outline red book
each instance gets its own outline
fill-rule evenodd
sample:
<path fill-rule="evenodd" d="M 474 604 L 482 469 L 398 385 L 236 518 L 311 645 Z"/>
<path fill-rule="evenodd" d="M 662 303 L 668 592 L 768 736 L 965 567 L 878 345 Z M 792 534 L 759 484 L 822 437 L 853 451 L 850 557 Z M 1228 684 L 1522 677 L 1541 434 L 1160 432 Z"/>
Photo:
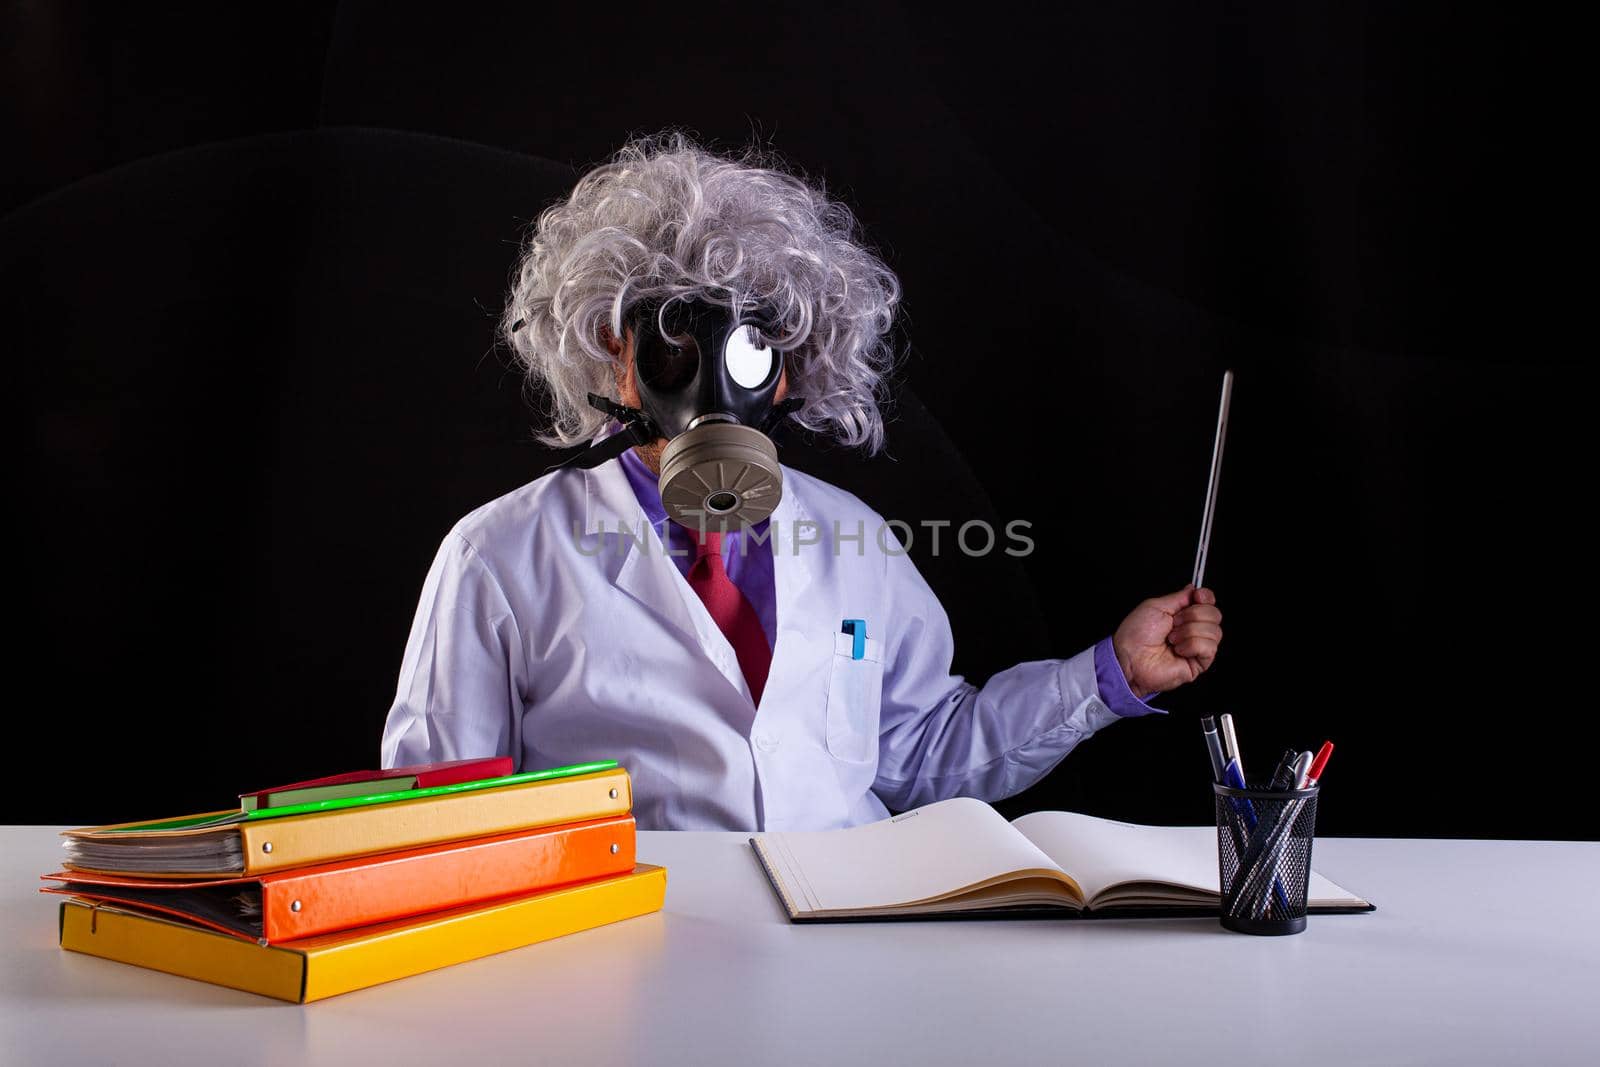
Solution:
<path fill-rule="evenodd" d="M 450 785 L 513 774 L 513 760 L 508 756 L 459 760 L 384 769 L 357 771 L 279 786 L 240 795 L 241 809 L 247 811 L 350 797 Z"/>

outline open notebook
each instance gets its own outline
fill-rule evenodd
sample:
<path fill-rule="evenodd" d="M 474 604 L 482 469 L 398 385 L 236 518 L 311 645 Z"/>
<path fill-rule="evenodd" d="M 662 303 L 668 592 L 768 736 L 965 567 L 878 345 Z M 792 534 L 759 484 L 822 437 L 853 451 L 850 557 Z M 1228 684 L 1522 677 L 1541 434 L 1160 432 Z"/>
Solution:
<path fill-rule="evenodd" d="M 983 801 L 956 797 L 874 823 L 834 831 L 761 833 L 750 839 L 792 921 L 952 916 L 968 913 L 1052 912 L 1064 915 L 1171 915 L 1217 913 L 1220 895 L 1215 826 L 1163 827 L 1131 824 L 1066 812 L 1033 812 L 1010 823 Z M 1373 911 L 1373 905 L 1313 872 L 1310 877 L 1307 910 L 1320 913 Z"/>

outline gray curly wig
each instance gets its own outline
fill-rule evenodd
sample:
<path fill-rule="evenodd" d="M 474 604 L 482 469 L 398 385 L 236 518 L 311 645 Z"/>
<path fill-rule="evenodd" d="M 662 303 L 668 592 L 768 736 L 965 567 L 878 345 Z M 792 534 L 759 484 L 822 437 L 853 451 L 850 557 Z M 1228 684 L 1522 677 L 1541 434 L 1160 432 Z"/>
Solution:
<path fill-rule="evenodd" d="M 753 304 L 771 309 L 778 321 L 764 341 L 785 354 L 789 393 L 807 402 L 793 417 L 807 430 L 874 453 L 883 447 L 884 427 L 878 402 L 896 358 L 886 341 L 901 295 L 899 279 L 879 257 L 856 239 L 857 221 L 849 208 L 769 161 L 753 146 L 735 160 L 711 154 L 676 130 L 630 140 L 611 160 L 584 174 L 568 197 L 542 211 L 524 244 L 500 330 L 525 374 L 530 393 L 542 396 L 552 429 L 538 439 L 558 447 L 591 440 L 609 420 L 586 402 L 590 392 L 616 398 L 613 357 L 602 342 L 601 325 L 621 339 L 631 312 L 646 300 L 696 299 L 739 311 Z"/>

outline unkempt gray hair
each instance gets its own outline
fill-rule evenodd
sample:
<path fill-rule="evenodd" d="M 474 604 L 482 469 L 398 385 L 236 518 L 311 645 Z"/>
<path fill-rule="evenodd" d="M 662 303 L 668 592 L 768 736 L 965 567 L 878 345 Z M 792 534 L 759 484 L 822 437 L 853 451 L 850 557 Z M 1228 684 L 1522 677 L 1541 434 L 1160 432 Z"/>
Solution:
<path fill-rule="evenodd" d="M 858 223 L 851 210 L 750 146 L 735 159 L 711 154 L 676 129 L 632 139 L 608 161 L 581 177 L 568 197 L 542 211 L 525 242 L 499 328 L 524 372 L 531 395 L 540 396 L 551 427 L 539 440 L 560 447 L 592 439 L 609 420 L 586 402 L 590 392 L 616 398 L 614 358 L 601 340 L 602 324 L 622 339 L 630 311 L 644 300 L 700 299 L 738 312 L 754 303 L 774 311 L 782 328 L 764 336 L 767 343 L 785 353 L 789 393 L 807 402 L 793 417 L 808 430 L 875 453 L 883 446 L 884 428 L 879 402 L 896 357 L 886 340 L 901 297 L 900 282 L 887 265 L 857 238 Z"/>

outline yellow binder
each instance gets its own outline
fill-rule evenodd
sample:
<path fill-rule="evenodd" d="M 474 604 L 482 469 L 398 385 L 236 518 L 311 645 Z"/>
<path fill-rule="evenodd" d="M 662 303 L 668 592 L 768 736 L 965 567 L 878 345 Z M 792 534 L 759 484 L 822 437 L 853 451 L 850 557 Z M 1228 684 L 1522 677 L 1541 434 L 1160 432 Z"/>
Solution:
<path fill-rule="evenodd" d="M 211 869 L 188 868 L 186 873 L 214 875 L 253 874 L 502 833 L 626 814 L 631 810 L 631 787 L 627 770 L 617 769 L 496 788 L 235 824 L 217 828 L 114 832 L 128 823 L 62 832 L 65 837 L 92 840 L 113 836 L 125 845 L 194 842 L 209 838 L 238 837 L 242 862 L 220 863 Z M 119 868 L 68 863 L 72 869 L 118 872 Z M 183 877 L 183 871 L 140 872 L 158 877 Z"/>
<path fill-rule="evenodd" d="M 96 907 L 74 898 L 61 902 L 60 943 L 62 948 L 302 1004 L 660 910 L 665 899 L 666 869 L 639 863 L 632 873 L 482 905 L 421 915 L 408 919 L 268 946 L 170 920 L 109 905 Z"/>

